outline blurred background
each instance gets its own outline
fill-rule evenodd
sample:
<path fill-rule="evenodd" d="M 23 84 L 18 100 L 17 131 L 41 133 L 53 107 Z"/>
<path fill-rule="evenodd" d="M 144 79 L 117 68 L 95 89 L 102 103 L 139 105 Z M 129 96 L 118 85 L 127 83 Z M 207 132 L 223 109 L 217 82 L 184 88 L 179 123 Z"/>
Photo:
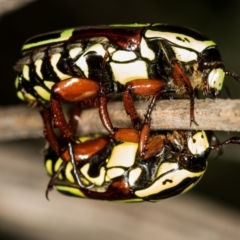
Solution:
<path fill-rule="evenodd" d="M 202 180 L 192 191 L 183 195 L 157 203 L 128 204 L 112 203 L 72 198 L 61 195 L 55 191 L 50 193 L 50 203 L 45 198 L 44 193 L 48 180 L 43 164 L 41 150 L 45 145 L 42 137 L 31 139 L 19 139 L 0 142 L 0 239 L 92 239 L 134 239 L 139 240 L 148 238 L 169 239 L 240 239 L 240 152 L 238 147 L 228 146 L 221 157 L 209 160 L 209 168 Z M 152 0 L 144 1 L 129 0 L 116 1 L 104 0 L 100 1 L 60 0 L 45 0 L 40 1 L 22 0 L 0 0 L 0 108 L 5 110 L 22 103 L 16 98 L 14 85 L 15 77 L 13 66 L 18 59 L 21 47 L 25 40 L 34 35 L 50 31 L 77 26 L 119 23 L 153 23 L 160 22 L 186 26 L 196 29 L 213 39 L 218 45 L 227 68 L 240 74 L 239 58 L 240 54 L 240 33 L 239 29 L 240 19 L 240 2 L 236 0 L 225 1 L 221 0 L 171 1 Z M 230 78 L 226 78 L 226 84 L 230 89 L 232 98 L 240 98 L 239 83 Z M 239 133 L 217 133 L 221 141 Z M 223 90 L 223 97 L 227 95 Z"/>

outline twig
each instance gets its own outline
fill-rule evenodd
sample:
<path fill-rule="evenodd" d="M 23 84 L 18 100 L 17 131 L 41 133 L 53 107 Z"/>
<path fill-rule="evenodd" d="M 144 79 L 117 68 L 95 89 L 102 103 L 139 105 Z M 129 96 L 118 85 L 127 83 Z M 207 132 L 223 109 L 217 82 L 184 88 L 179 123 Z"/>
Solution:
<path fill-rule="evenodd" d="M 151 129 L 193 129 L 231 131 L 240 131 L 240 100 L 213 100 L 207 99 L 205 100 L 195 100 L 195 117 L 199 127 L 194 124 L 190 127 L 190 118 L 189 111 L 190 105 L 189 100 L 170 100 L 158 101 L 155 109 L 152 114 L 152 120 Z M 42 136 L 42 122 L 37 110 L 28 108 L 27 106 L 13 106 L 15 107 L 1 108 L 0 111 L 0 141 L 28 138 L 34 138 Z M 101 123 L 97 109 L 84 110 L 79 119 L 80 127 L 80 134 L 86 134 L 100 132 L 106 132 Z M 108 104 L 109 113 L 114 127 L 131 127 L 130 119 L 125 112 L 122 102 L 112 102 Z M 147 100 L 135 104 L 141 118 L 144 118 L 148 104 Z"/>

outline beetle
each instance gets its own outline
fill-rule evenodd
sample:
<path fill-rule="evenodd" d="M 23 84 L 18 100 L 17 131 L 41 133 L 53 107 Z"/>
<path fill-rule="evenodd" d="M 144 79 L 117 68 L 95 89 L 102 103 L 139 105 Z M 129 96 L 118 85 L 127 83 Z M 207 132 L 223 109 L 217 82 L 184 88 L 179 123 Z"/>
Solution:
<path fill-rule="evenodd" d="M 61 101 L 74 102 L 81 102 L 98 100 L 100 117 L 104 126 L 111 136 L 116 137 L 122 134 L 121 130 L 113 127 L 109 118 L 107 108 L 107 98 L 112 93 L 123 93 L 123 103 L 127 113 L 130 117 L 134 128 L 138 130 L 142 127 L 141 121 L 134 106 L 132 95 L 143 96 L 156 96 L 162 98 L 168 98 L 173 96 L 179 98 L 190 98 L 190 122 L 196 123 L 194 116 L 194 103 L 195 91 L 199 90 L 213 97 L 217 97 L 222 87 L 225 74 L 229 75 L 240 81 L 239 77 L 230 71 L 226 71 L 217 46 L 214 42 L 197 31 L 184 27 L 162 24 L 129 24 L 123 25 L 97 26 L 67 29 L 63 31 L 48 33 L 31 38 L 23 45 L 21 58 L 14 68 L 19 72 L 16 80 L 17 94 L 20 98 L 37 105 L 44 106 L 50 104 L 54 125 L 60 129 L 64 138 L 71 142 L 75 134 L 70 128 L 63 114 Z"/>
<path fill-rule="evenodd" d="M 77 183 L 81 187 L 87 188 L 84 182 L 79 177 L 79 171 L 77 162 L 82 160 L 87 159 L 93 156 L 101 150 L 109 143 L 110 139 L 114 139 L 110 136 L 98 139 L 94 139 L 90 142 L 84 143 L 80 137 L 78 141 L 72 142 L 68 142 L 63 136 L 56 134 L 56 133 L 51 122 L 51 112 L 49 108 L 45 108 L 40 111 L 43 120 L 44 128 L 44 133 L 47 140 L 49 144 L 53 150 L 66 164 L 71 162 L 73 169 L 73 173 Z M 152 107 L 155 104 L 156 98 L 155 96 L 150 103 L 142 128 L 140 132 L 133 128 L 123 129 L 126 131 L 121 131 L 121 135 L 117 135 L 120 137 L 117 141 L 125 142 L 138 143 L 137 146 L 139 156 L 141 159 L 145 159 L 155 155 L 158 151 L 158 147 L 155 147 L 158 145 L 159 139 L 155 137 L 149 144 L 149 135 L 151 119 Z M 76 116 L 72 114 L 69 120 L 69 124 L 70 128 L 76 132 L 76 130 L 78 123 L 74 120 Z M 53 177 L 52 181 L 58 176 L 58 172 L 62 170 L 60 168 Z M 76 113 L 78 113 L 78 107 Z"/>
<path fill-rule="evenodd" d="M 145 160 L 141 158 L 138 153 L 138 143 L 115 141 L 107 135 L 106 136 L 96 135 L 78 138 L 81 143 L 73 145 L 75 157 L 79 171 L 79 177 L 85 185 L 80 187 L 76 181 L 72 164 L 63 160 L 51 147 L 46 150 L 45 157 L 45 167 L 51 178 L 47 188 L 46 194 L 47 198 L 50 190 L 54 187 L 61 193 L 82 198 L 87 198 L 114 201 L 130 202 L 155 201 L 168 198 L 186 192 L 196 184 L 201 178 L 206 170 L 207 164 L 207 159 L 211 150 L 217 150 L 228 144 L 240 144 L 240 138 L 234 137 L 222 143 L 210 146 L 207 134 L 203 131 L 193 131 L 176 130 L 170 131 L 151 132 L 147 148 Z M 92 149 L 91 154 L 88 155 L 87 149 Z M 96 149 L 88 148 L 94 145 Z"/>

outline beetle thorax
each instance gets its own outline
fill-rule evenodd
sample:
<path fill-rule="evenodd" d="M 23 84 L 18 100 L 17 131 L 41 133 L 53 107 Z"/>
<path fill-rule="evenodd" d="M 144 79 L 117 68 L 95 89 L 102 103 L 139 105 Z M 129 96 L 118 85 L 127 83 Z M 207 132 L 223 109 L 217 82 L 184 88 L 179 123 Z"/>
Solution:
<path fill-rule="evenodd" d="M 194 62 L 196 63 L 193 63 L 191 67 L 187 67 L 190 68 L 191 68 L 191 74 L 189 74 L 189 79 L 191 83 L 191 86 L 194 88 L 192 89 L 204 90 L 206 87 L 206 82 L 203 78 L 203 76 L 202 72 L 198 70 L 198 63 Z"/>

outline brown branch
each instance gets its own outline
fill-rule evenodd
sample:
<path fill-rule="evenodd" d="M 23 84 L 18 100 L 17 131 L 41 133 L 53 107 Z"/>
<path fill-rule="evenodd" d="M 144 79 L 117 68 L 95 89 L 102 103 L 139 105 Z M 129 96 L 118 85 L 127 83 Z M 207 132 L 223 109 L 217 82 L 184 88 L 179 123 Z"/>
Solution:
<path fill-rule="evenodd" d="M 151 129 L 194 129 L 228 131 L 240 131 L 240 100 L 207 100 L 195 100 L 195 115 L 198 126 L 194 124 L 190 127 L 190 122 L 189 109 L 190 105 L 189 100 L 166 100 L 157 102 L 156 107 L 152 114 L 152 120 Z M 42 136 L 42 122 L 37 110 L 28 108 L 27 106 L 13 106 L 15 107 L 1 108 L 0 111 L 0 141 L 27 138 L 34 138 Z M 100 132 L 106 132 L 101 123 L 98 113 L 98 109 L 90 109 L 84 111 L 79 119 L 80 125 L 80 134 L 86 134 Z M 122 102 L 111 102 L 108 106 L 111 119 L 115 127 L 131 127 L 130 121 L 124 110 Z M 144 118 L 148 104 L 147 100 L 136 103 L 136 107 L 141 117 Z"/>
<path fill-rule="evenodd" d="M 26 5 L 30 3 L 36 1 L 34 0 L 14 0 L 4 1 L 0 0 L 0 16 L 6 14 L 11 11 L 13 11 L 25 6 Z"/>

